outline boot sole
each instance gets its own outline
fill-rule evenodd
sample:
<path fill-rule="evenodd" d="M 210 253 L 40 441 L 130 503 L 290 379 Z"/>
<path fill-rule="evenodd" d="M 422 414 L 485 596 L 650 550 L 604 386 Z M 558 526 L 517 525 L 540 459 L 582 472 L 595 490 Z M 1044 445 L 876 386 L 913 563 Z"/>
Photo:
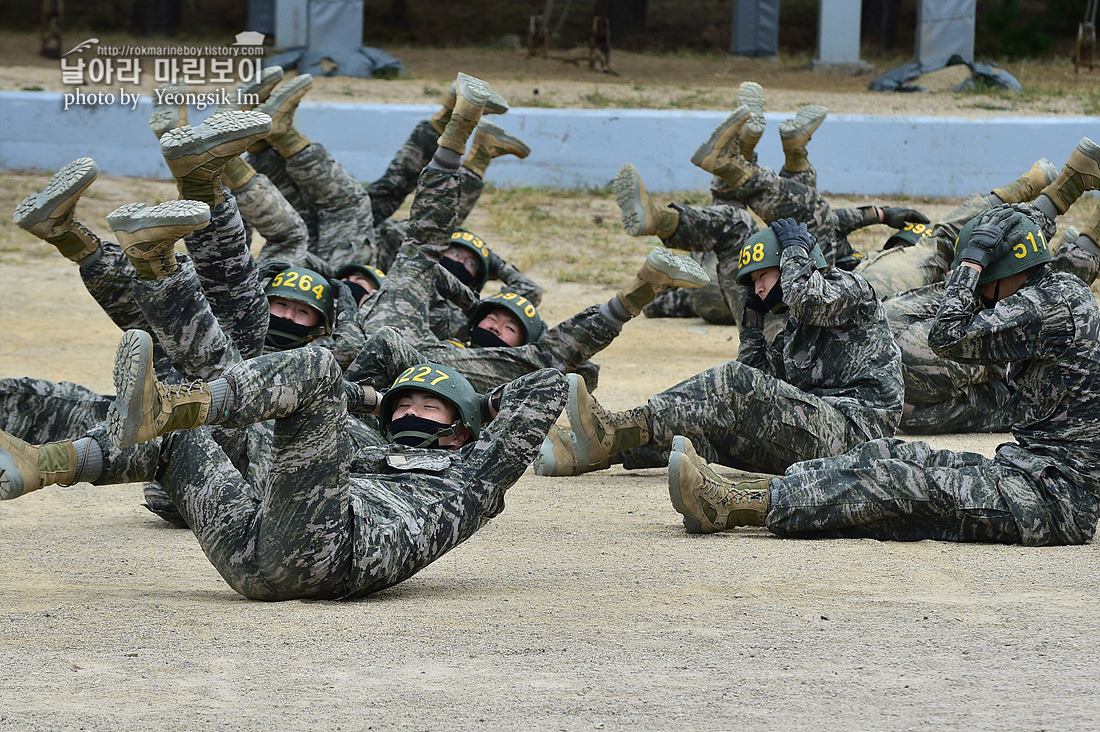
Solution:
<path fill-rule="evenodd" d="M 274 118 L 280 113 L 280 109 L 286 104 L 291 103 L 296 107 L 304 95 L 312 85 L 313 77 L 309 74 L 302 74 L 288 81 L 284 81 L 275 88 L 266 101 L 254 110 L 264 113 Z"/>
<path fill-rule="evenodd" d="M 161 139 L 161 150 L 165 160 L 176 160 L 191 156 L 207 155 L 218 157 L 242 153 L 247 146 L 272 129 L 271 116 L 259 111 L 234 111 L 211 117 L 198 126 L 177 128 L 169 131 Z"/>
<path fill-rule="evenodd" d="M 149 119 L 149 125 L 158 139 L 172 129 L 178 126 L 181 119 L 179 104 L 154 104 L 154 109 Z M 180 83 L 162 85 L 159 89 L 167 94 L 181 94 L 185 92 L 185 84 Z M 157 98 L 155 93 L 153 99 Z"/>
<path fill-rule="evenodd" d="M 700 287 L 710 282 L 710 278 L 702 267 L 694 260 L 687 256 L 677 255 L 662 247 L 655 247 L 647 257 L 647 263 L 652 267 L 666 276 L 678 287 Z"/>
<path fill-rule="evenodd" d="M 743 126 L 748 117 L 753 113 L 747 106 L 739 106 L 713 131 L 709 139 L 698 148 L 692 156 L 691 162 L 699 167 L 703 160 L 712 153 L 719 144 L 727 135 L 729 129 L 734 126 Z"/>
<path fill-rule="evenodd" d="M 682 460 L 689 459 L 685 453 L 684 437 L 676 436 L 673 441 L 668 468 L 668 482 L 669 496 L 674 509 L 681 514 L 685 530 L 689 533 L 703 533 L 701 525 L 698 520 L 691 516 L 683 501 L 679 483 L 680 464 Z"/>
<path fill-rule="evenodd" d="M 491 93 L 491 89 L 488 83 L 475 77 L 460 72 L 457 76 L 456 81 L 456 90 L 457 96 L 463 98 L 469 103 L 475 106 L 484 108 L 489 99 Z"/>
<path fill-rule="evenodd" d="M 7 450 L 0 447 L 0 500 L 10 500 L 22 496 L 25 491 L 25 485 L 21 471 L 17 468 L 13 455 Z"/>
<path fill-rule="evenodd" d="M 559 473 L 558 466 L 554 452 L 554 446 L 548 435 L 541 444 L 539 453 L 534 464 L 534 471 L 536 475 L 544 477 L 560 477 L 573 474 L 571 470 L 569 473 Z M 551 432 L 560 428 L 556 425 L 551 428 Z"/>
<path fill-rule="evenodd" d="M 765 101 L 765 97 L 763 89 L 758 83 L 752 82 L 743 82 L 739 87 L 737 98 L 738 106 L 746 106 L 755 114 L 762 114 Z"/>
<path fill-rule="evenodd" d="M 202 202 L 186 200 L 177 200 L 163 203 L 153 207 L 140 203 L 131 203 L 116 209 L 106 217 L 112 231 L 119 232 L 134 233 L 151 229 L 157 229 L 156 238 L 167 238 L 174 234 L 177 238 L 199 226 L 207 224 L 210 219 L 210 210 L 208 205 Z"/>
<path fill-rule="evenodd" d="M 483 130 L 491 135 L 501 142 L 518 148 L 519 152 L 508 151 L 513 155 L 522 159 L 527 157 L 531 151 L 529 147 L 521 140 L 511 135 L 497 126 L 483 121 L 478 124 L 478 129 Z"/>
<path fill-rule="evenodd" d="M 630 163 L 624 163 L 617 173 L 612 185 L 613 191 L 616 201 L 622 212 L 622 218 L 624 229 L 628 235 L 639 236 L 645 234 L 646 218 L 646 208 L 642 203 L 641 197 L 640 176 L 635 166 Z"/>
<path fill-rule="evenodd" d="M 113 374 L 117 394 L 107 414 L 107 430 L 110 440 L 116 447 L 123 448 L 134 445 L 138 430 L 142 421 L 142 406 L 141 401 L 149 366 L 152 343 L 150 336 L 143 331 L 131 330 L 124 334 L 116 350 Z"/>
<path fill-rule="evenodd" d="M 805 135 L 811 135 L 824 121 L 828 112 L 827 108 L 819 105 L 809 105 L 799 110 L 794 118 L 783 121 L 780 125 L 780 137 L 784 140 Z"/>
<path fill-rule="evenodd" d="M 1080 152 L 1094 161 L 1100 166 L 1100 146 L 1089 138 L 1085 137 L 1078 144 L 1076 148 Z"/>
<path fill-rule="evenodd" d="M 17 206 L 13 215 L 14 223 L 24 229 L 29 229 L 54 217 L 54 214 L 72 199 L 82 194 L 95 180 L 99 171 L 93 159 L 89 157 L 81 157 L 68 164 L 53 175 L 43 191 L 26 198 Z"/>

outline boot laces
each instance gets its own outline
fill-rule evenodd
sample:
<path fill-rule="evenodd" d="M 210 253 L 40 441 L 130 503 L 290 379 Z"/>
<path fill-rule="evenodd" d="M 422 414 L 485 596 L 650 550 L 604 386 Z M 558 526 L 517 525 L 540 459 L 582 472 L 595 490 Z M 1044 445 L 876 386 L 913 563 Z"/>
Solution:
<path fill-rule="evenodd" d="M 712 503 L 723 506 L 735 505 L 748 503 L 753 500 L 754 491 L 744 490 L 730 487 L 708 477 L 704 476 L 703 487 L 703 493 L 708 499 L 712 499 Z"/>
<path fill-rule="evenodd" d="M 196 394 L 200 395 L 207 392 L 207 387 L 206 382 L 196 381 L 177 384 L 165 384 L 158 381 L 157 388 L 161 398 L 162 405 L 170 410 L 173 403 L 184 399 Z"/>

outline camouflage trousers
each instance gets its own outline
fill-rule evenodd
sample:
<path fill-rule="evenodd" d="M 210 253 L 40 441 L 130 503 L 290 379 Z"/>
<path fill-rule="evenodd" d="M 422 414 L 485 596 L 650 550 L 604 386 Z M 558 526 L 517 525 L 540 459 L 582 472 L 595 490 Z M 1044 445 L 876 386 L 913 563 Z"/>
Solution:
<path fill-rule="evenodd" d="M 1050 516 L 1044 517 L 1042 492 L 1034 477 L 1018 469 L 975 453 L 932 449 L 927 443 L 882 439 L 866 442 L 845 455 L 793 464 L 782 478 L 772 480 L 771 505 L 766 518 L 767 529 L 781 536 L 796 538 L 859 537 L 901 541 L 932 540 L 1036 544 L 1063 544 L 1071 539 L 1050 531 Z M 1033 505 L 1038 513 L 1018 525 L 1007 496 L 1013 496 L 1012 503 Z M 1026 533 L 1018 527 L 1025 523 L 1031 527 Z"/>
<path fill-rule="evenodd" d="M 32 444 L 40 444 L 67 439 L 106 419 L 107 411 L 114 397 L 103 396 L 73 382 L 54 382 L 24 377 L 20 378 L 0 378 L 0 429 Z"/>
<path fill-rule="evenodd" d="M 237 365 L 225 376 L 232 384 L 235 407 L 225 426 L 240 427 L 251 421 L 275 418 L 273 444 L 279 459 L 262 485 L 250 486 L 221 451 L 207 428 L 185 431 L 109 455 L 133 472 L 150 467 L 149 456 L 156 455 L 162 466 L 157 475 L 188 522 L 211 563 L 234 590 L 252 599 L 274 600 L 308 597 L 335 598 L 365 595 L 406 579 L 473 534 L 504 507 L 504 492 L 522 475 L 563 407 L 566 391 L 563 376 L 545 369 L 507 387 L 498 418 L 484 428 L 485 437 L 455 452 L 398 448 L 367 448 L 352 455 L 346 429 L 346 403 L 340 370 L 332 355 L 321 349 L 306 348 L 265 356 Z M 114 463 L 106 471 L 112 478 L 123 473 Z"/>
<path fill-rule="evenodd" d="M 302 264 L 309 249 L 309 231 L 299 212 L 295 209 L 276 186 L 264 174 L 256 174 L 246 185 L 232 191 L 241 214 L 266 241 L 257 256 L 258 261 L 275 260 L 283 261 L 296 265 Z"/>
<path fill-rule="evenodd" d="M 311 251 L 335 269 L 350 263 L 374 264 L 376 257 L 375 238 L 370 196 L 360 183 L 318 143 L 313 143 L 286 160 L 286 170 L 317 211 L 319 237 Z"/>
<path fill-rule="evenodd" d="M 623 452 L 623 465 L 629 469 L 666 466 L 674 435 L 689 436 L 700 455 L 710 462 L 753 472 L 779 473 L 798 461 L 841 454 L 868 438 L 844 413 L 826 401 L 737 361 L 730 361 L 696 375 L 649 399 L 646 408 L 650 417 L 651 437 L 647 445 Z"/>
<path fill-rule="evenodd" d="M 384 271 L 388 272 L 396 258 L 397 254 L 408 235 L 408 219 L 396 220 L 389 218 L 381 221 L 375 218 L 375 232 L 377 243 L 377 260 L 375 265 Z M 458 191 L 455 206 L 455 226 L 460 228 L 480 197 L 484 187 L 484 181 L 464 167 L 460 167 L 456 174 L 458 178 Z M 418 169 L 412 177 L 414 184 L 418 179 L 420 171 Z"/>
<path fill-rule="evenodd" d="M 248 161 L 257 172 L 264 175 L 282 194 L 285 199 L 299 214 L 306 226 L 309 236 L 309 247 L 316 248 L 319 238 L 319 222 L 316 208 L 299 186 L 287 170 L 286 161 L 273 147 L 267 147 L 262 150 L 248 153 Z"/>
<path fill-rule="evenodd" d="M 913 406 L 912 412 L 902 417 L 901 428 L 909 432 L 927 434 L 962 432 L 1007 432 L 1020 416 L 1019 401 L 1003 366 L 956 362 L 936 355 L 928 345 L 928 336 L 944 296 L 944 284 L 940 282 L 887 298 L 883 302 L 894 336 L 902 351 L 902 364 L 906 403 Z"/>

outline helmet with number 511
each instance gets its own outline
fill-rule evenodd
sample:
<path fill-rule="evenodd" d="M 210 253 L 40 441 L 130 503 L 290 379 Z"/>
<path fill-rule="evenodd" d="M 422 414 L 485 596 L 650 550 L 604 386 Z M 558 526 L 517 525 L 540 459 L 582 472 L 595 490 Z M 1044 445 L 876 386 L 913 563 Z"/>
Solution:
<path fill-rule="evenodd" d="M 1026 215 L 1021 215 L 1016 223 L 1003 234 L 1007 238 L 1023 231 L 1023 240 L 1002 256 L 983 269 L 978 280 L 978 284 L 984 284 L 1019 273 L 1038 265 L 1050 262 L 1051 256 L 1047 240 L 1038 224 Z M 961 252 L 965 249 L 976 222 L 976 218 L 970 220 L 961 230 L 955 242 L 955 256 L 950 269 L 955 269 L 959 266 Z"/>

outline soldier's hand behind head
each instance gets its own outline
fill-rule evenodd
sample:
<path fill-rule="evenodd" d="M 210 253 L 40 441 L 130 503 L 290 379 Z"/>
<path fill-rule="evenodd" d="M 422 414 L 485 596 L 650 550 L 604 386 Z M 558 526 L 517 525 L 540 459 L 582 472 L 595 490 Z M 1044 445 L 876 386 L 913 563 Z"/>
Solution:
<path fill-rule="evenodd" d="M 791 218 L 783 218 L 771 223 L 771 228 L 775 232 L 781 251 L 793 246 L 801 247 L 808 252 L 812 250 L 817 241 L 816 236 L 808 232 L 806 224 L 798 222 Z"/>
<path fill-rule="evenodd" d="M 344 323 L 344 319 L 350 317 L 355 317 L 358 311 L 358 304 L 351 290 L 346 283 L 341 280 L 331 277 L 328 281 L 332 289 L 334 305 L 335 321 Z"/>
<path fill-rule="evenodd" d="M 1011 237 L 1006 237 L 1006 232 L 1021 220 L 1023 215 L 1009 208 L 999 208 L 984 213 L 977 217 L 969 238 L 960 256 L 960 261 L 979 265 L 983 268 L 999 259 L 1021 241 L 1026 234 L 1021 231 Z"/>
<path fill-rule="evenodd" d="M 903 229 L 906 223 L 918 223 L 927 224 L 931 221 L 922 213 L 914 209 L 906 207 L 882 206 L 883 214 L 883 223 L 892 228 L 899 229 Z"/>
<path fill-rule="evenodd" d="M 266 279 L 271 279 L 277 274 L 291 267 L 290 263 L 284 261 L 271 259 L 258 263 L 258 270 L 261 280 Z"/>

